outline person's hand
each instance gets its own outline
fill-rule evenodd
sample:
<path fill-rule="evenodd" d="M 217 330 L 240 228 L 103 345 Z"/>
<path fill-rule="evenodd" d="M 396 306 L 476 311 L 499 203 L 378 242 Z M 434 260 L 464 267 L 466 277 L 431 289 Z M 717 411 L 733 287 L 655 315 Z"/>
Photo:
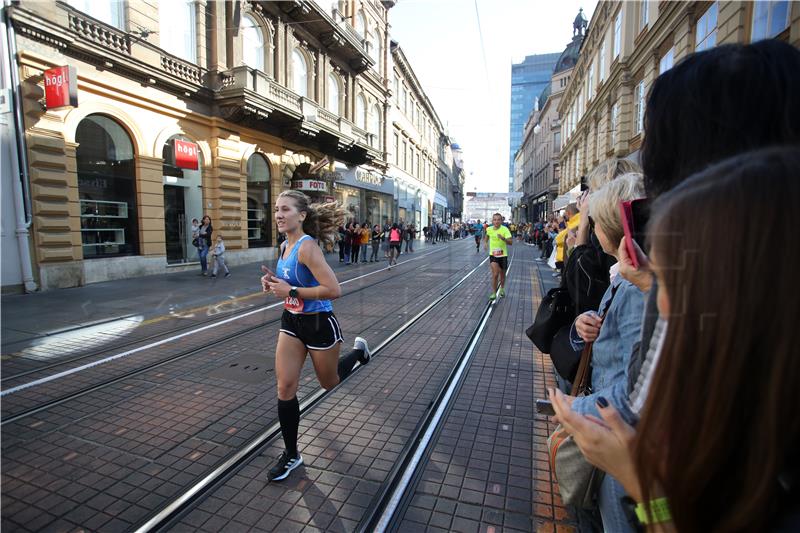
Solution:
<path fill-rule="evenodd" d="M 649 260 L 634 239 L 632 242 L 639 264 L 638 268 L 634 267 L 626 246 L 627 237 L 623 237 L 618 248 L 618 256 L 619 274 L 642 291 L 647 293 L 651 289 L 653 281 L 653 275 Z"/>
<path fill-rule="evenodd" d="M 291 290 L 291 286 L 284 280 L 274 277 L 272 277 L 267 283 L 270 290 L 275 296 L 281 299 L 286 299 L 289 295 L 289 291 Z"/>
<path fill-rule="evenodd" d="M 272 292 L 268 284 L 275 279 L 277 279 L 275 275 L 269 268 L 262 264 L 261 269 L 263 273 L 264 271 L 264 275 L 260 278 L 262 286 L 262 292 Z"/>
<path fill-rule="evenodd" d="M 576 244 L 577 236 L 577 232 L 574 230 L 569 230 L 566 239 L 566 244 L 569 249 L 574 248 Z"/>
<path fill-rule="evenodd" d="M 579 336 L 586 342 L 592 342 L 597 339 L 602 324 L 602 320 L 598 314 L 594 311 L 588 311 L 578 316 L 575 323 L 576 330 Z"/>
<path fill-rule="evenodd" d="M 572 435 L 585 458 L 592 464 L 611 475 L 621 483 L 629 495 L 637 501 L 642 501 L 641 490 L 632 457 L 632 445 L 636 431 L 621 418 L 618 411 L 604 398 L 598 398 L 597 406 L 602 418 L 576 413 L 571 408 L 571 403 L 562 392 L 553 388 L 549 392 L 549 398 L 556 413 L 555 418 L 568 433 Z"/>
<path fill-rule="evenodd" d="M 576 206 L 578 210 L 582 213 L 581 218 L 588 214 L 588 202 L 589 192 L 590 191 L 586 190 L 577 198 L 576 202 Z"/>

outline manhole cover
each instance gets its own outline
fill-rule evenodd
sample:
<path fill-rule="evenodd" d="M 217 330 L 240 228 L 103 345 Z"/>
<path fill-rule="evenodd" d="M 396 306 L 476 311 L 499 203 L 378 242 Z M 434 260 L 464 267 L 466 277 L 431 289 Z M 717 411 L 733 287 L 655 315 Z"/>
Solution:
<path fill-rule="evenodd" d="M 274 357 L 263 354 L 245 354 L 234 360 L 228 362 L 223 366 L 219 367 L 208 374 L 211 377 L 252 384 L 257 384 L 274 381 Z"/>

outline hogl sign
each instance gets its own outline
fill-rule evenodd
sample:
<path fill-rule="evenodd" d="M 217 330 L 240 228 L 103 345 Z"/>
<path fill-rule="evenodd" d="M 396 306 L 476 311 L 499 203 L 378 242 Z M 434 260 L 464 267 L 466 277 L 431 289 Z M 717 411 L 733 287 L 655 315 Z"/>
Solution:
<path fill-rule="evenodd" d="M 327 185 L 325 181 L 305 179 L 301 180 L 296 180 L 292 181 L 292 188 L 296 190 L 304 191 L 319 192 L 327 192 Z"/>
<path fill-rule="evenodd" d="M 194 143 L 176 139 L 174 142 L 174 148 L 175 164 L 178 168 L 182 168 L 194 170 L 198 170 L 198 146 Z"/>
<path fill-rule="evenodd" d="M 62 66 L 44 71 L 45 93 L 46 105 L 47 109 L 54 109 L 68 106 L 77 107 L 78 103 L 77 90 L 77 79 L 76 68 L 73 66 Z"/>

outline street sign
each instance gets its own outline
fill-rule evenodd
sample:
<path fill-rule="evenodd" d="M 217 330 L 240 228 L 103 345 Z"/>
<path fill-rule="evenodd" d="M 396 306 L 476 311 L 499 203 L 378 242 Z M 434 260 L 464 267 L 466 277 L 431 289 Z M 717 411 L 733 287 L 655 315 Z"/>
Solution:
<path fill-rule="evenodd" d="M 327 192 L 327 186 L 326 182 L 318 180 L 302 179 L 304 180 L 296 180 L 292 181 L 292 189 L 303 191 L 320 192 Z"/>
<path fill-rule="evenodd" d="M 174 146 L 175 166 L 182 168 L 194 170 L 198 170 L 198 146 L 194 143 L 175 139 Z"/>
<path fill-rule="evenodd" d="M 44 71 L 45 94 L 46 105 L 47 109 L 53 109 L 70 106 L 77 107 L 78 103 L 77 88 L 77 75 L 75 66 L 61 66 Z"/>

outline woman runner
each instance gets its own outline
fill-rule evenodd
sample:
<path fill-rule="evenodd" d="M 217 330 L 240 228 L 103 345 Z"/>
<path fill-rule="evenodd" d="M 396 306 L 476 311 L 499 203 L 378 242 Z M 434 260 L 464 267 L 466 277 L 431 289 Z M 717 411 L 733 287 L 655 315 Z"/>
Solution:
<path fill-rule="evenodd" d="M 284 300 L 284 309 L 276 351 L 275 368 L 278 387 L 278 416 L 284 442 L 286 448 L 268 474 L 270 481 L 280 481 L 303 462 L 297 446 L 300 411 L 296 395 L 299 380 L 306 356 L 310 353 L 319 384 L 327 390 L 332 389 L 349 375 L 356 363 L 366 364 L 371 356 L 365 339 L 357 336 L 353 351 L 339 359 L 343 333 L 333 312 L 331 300 L 341 296 L 341 289 L 333 271 L 327 263 L 316 239 L 324 243 L 332 242 L 339 222 L 345 214 L 335 203 L 311 205 L 309 197 L 299 191 L 289 190 L 281 193 L 276 201 L 275 216 L 278 231 L 286 233 L 287 239 L 281 248 L 276 273 L 263 266 L 265 274 L 261 279 L 264 291 Z"/>

